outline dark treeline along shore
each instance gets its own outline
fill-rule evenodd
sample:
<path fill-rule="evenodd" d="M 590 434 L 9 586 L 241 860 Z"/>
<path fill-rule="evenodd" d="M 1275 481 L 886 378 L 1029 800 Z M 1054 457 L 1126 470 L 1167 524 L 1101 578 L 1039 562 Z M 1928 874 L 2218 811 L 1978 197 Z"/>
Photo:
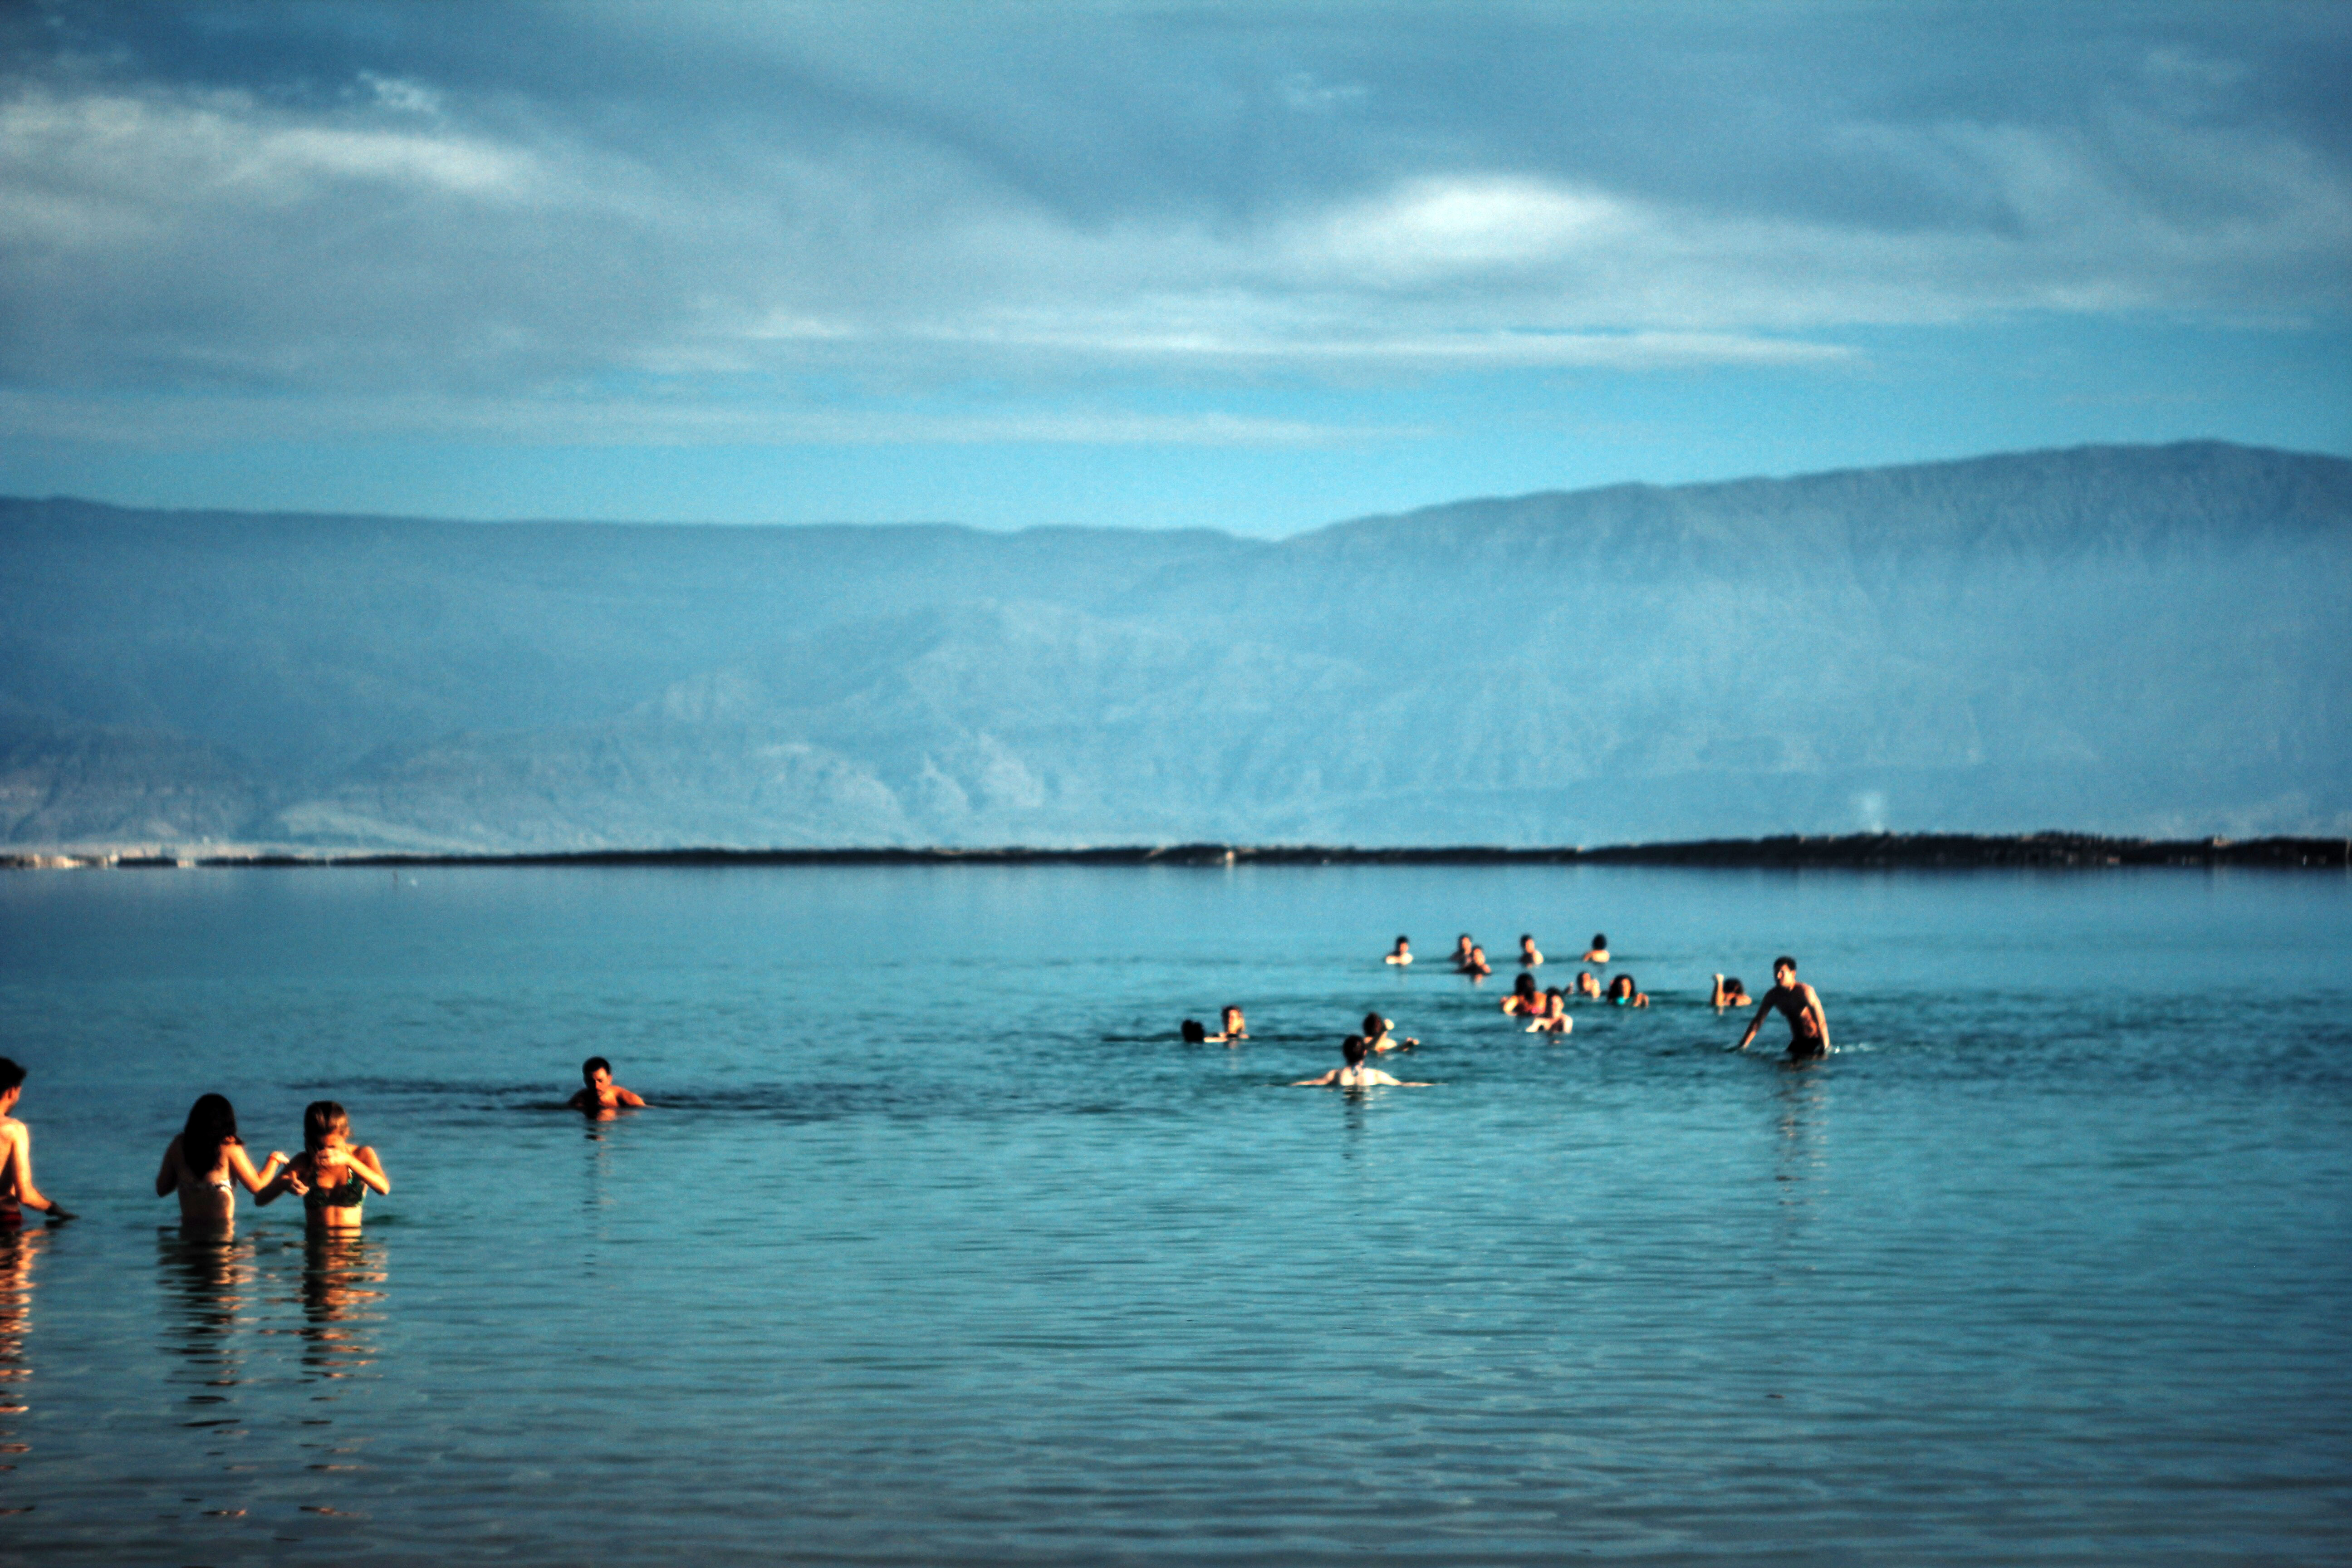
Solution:
<path fill-rule="evenodd" d="M 0 855 L 0 867 L 371 867 L 433 865 L 1074 865 L 1125 866 L 1597 864 L 1744 868 L 2099 868 L 2127 866 L 2185 866 L 2342 869 L 2352 867 L 2352 839 L 2275 837 L 2258 839 L 2148 840 L 2048 832 L 2009 836 L 1883 834 L 1728 839 L 1589 847 L 1265 846 L 1206 843 L 1056 848 L 1022 846 L 618 849 L 516 855 L 230 855 L 191 857 L 136 854 L 99 857 Z"/>
<path fill-rule="evenodd" d="M 2342 837 L 2352 815 L 2352 461 L 2208 443 L 2045 452 L 1796 478 L 1471 500 L 1265 541 L 1208 531 L 460 523 L 371 518 L 135 511 L 76 500 L 0 500 L 0 847 L 85 853 L 540 855 L 619 849 L 1213 843 L 1366 846 L 1627 844 L 1907 828 L 1989 835 L 2052 824 L 2128 838 Z"/>

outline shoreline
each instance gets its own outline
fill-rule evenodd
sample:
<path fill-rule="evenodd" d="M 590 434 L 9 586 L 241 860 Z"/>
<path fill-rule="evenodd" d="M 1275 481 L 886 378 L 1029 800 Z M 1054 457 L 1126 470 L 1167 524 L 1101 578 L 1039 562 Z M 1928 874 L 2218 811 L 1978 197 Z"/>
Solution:
<path fill-rule="evenodd" d="M 154 847 L 122 852 L 30 852 L 0 854 L 0 868 L 384 868 L 442 866 L 781 866 L 1052 865 L 1228 867 L 1238 865 L 1643 865 L 1737 868 L 1976 868 L 2100 869 L 2130 866 L 2246 867 L 2290 869 L 2343 869 L 2352 863 L 2352 838 L 2285 837 L 2160 840 L 2045 831 L 2028 835 L 1872 834 L 1677 841 L 1588 847 L 1251 846 L 1213 843 L 1059 848 L 1026 847 L 866 847 L 738 848 L 706 847 L 517 853 L 301 852 L 193 853 Z"/>

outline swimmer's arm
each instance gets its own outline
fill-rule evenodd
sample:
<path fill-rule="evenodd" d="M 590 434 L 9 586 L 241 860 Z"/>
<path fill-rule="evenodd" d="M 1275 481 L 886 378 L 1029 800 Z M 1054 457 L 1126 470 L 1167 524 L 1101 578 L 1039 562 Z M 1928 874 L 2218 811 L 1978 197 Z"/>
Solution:
<path fill-rule="evenodd" d="M 289 1162 L 277 1175 L 255 1193 L 256 1206 L 267 1206 L 285 1193 L 290 1192 L 298 1195 L 308 1195 L 309 1183 L 299 1174 L 293 1163 Z"/>
<path fill-rule="evenodd" d="M 382 1194 L 388 1195 L 392 1185 L 373 1146 L 361 1146 L 344 1149 L 346 1162 L 352 1170 L 357 1173 L 364 1184 Z"/>
<path fill-rule="evenodd" d="M 1771 1005 L 1771 992 L 1768 992 L 1758 1006 L 1738 1045 L 1731 1048 L 1735 1051 L 1744 1051 L 1751 1044 L 1762 1024 Z"/>
<path fill-rule="evenodd" d="M 9 1131 L 10 1149 L 6 1156 L 7 1184 L 16 1194 L 20 1205 L 45 1212 L 51 1219 L 71 1219 L 73 1215 L 40 1193 L 33 1179 L 30 1129 L 19 1121 Z"/>
<path fill-rule="evenodd" d="M 1824 1009 L 1817 992 L 1809 984 L 1801 986 L 1808 1007 L 1812 1013 L 1821 1030 L 1822 1045 L 1825 1052 L 1831 1049 L 1830 1035 Z"/>
<path fill-rule="evenodd" d="M 1336 1082 L 1340 1069 L 1331 1069 L 1325 1074 L 1316 1078 L 1305 1080 L 1296 1080 L 1287 1087 L 1328 1087 Z"/>
<path fill-rule="evenodd" d="M 1400 1080 L 1383 1071 L 1377 1069 L 1369 1069 L 1369 1077 L 1373 1083 L 1384 1086 L 1405 1087 L 1431 1087 L 1431 1083 L 1421 1081 Z"/>
<path fill-rule="evenodd" d="M 643 1108 L 648 1103 L 642 1097 L 632 1090 L 614 1085 L 614 1090 L 617 1104 L 627 1107 Z"/>
<path fill-rule="evenodd" d="M 288 1160 L 282 1152 L 272 1151 L 261 1170 L 257 1171 L 242 1144 L 231 1144 L 228 1149 L 229 1160 L 233 1171 L 248 1190 L 257 1194 L 266 1184 Z"/>

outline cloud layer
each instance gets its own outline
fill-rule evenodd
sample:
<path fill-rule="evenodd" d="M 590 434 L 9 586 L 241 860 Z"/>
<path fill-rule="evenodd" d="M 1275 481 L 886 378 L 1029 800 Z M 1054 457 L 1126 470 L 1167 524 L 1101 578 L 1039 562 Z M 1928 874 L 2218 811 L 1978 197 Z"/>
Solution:
<path fill-rule="evenodd" d="M 2352 142 L 2340 97 L 2352 37 L 2340 8 L 1926 8 L 1624 9 L 1486 6 L 777 7 L 57 5 L 14 20 L 0 96 L 0 416 L 18 433 L 70 435 L 140 404 L 159 440 L 299 416 L 323 433 L 414 431 L 503 440 L 1040 439 L 1312 441 L 1310 426 L 1242 416 L 927 411 L 908 402 L 982 385 L 1051 403 L 1105 385 L 1395 384 L 1463 370 L 1835 363 L 1856 327 L 1968 323 L 2032 311 L 2338 323 L 2352 301 Z"/>

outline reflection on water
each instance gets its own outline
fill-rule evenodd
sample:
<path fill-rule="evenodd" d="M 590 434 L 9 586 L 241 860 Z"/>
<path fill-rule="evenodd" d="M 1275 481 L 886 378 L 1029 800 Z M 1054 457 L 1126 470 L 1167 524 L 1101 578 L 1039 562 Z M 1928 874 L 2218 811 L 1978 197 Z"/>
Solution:
<path fill-rule="evenodd" d="M 360 1233 L 344 1234 L 315 1227 L 306 1237 L 301 1294 L 304 1320 L 302 1362 L 306 1377 L 323 1380 L 356 1377 L 375 1363 L 379 1352 L 368 1326 L 383 1321 L 381 1307 L 385 1292 L 374 1288 L 387 1282 L 385 1246 Z"/>
<path fill-rule="evenodd" d="M 34 1266 L 50 1239 L 47 1228 L 26 1230 L 11 1227 L 0 1231 L 0 1472 L 15 1472 L 17 1456 L 30 1452 L 20 1426 L 30 1410 L 32 1297 Z M 0 1513 L 28 1512 L 30 1507 L 12 1487 L 0 1485 Z"/>
<path fill-rule="evenodd" d="M 1801 1204 L 1810 1200 L 1801 1185 L 1819 1176 L 1824 1164 L 1827 1111 L 1831 1097 L 1827 1079 L 1809 1064 L 1786 1070 L 1774 1096 L 1774 1113 L 1778 1135 L 1777 1182 L 1796 1184 L 1799 1190 L 1783 1194 L 1783 1203 Z"/>
<path fill-rule="evenodd" d="M 192 1389 L 184 1398 L 192 1408 L 181 1424 L 191 1428 L 229 1429 L 240 1422 L 231 1391 L 247 1380 L 242 1365 L 249 1351 L 237 1331 L 253 1330 L 259 1318 L 260 1276 L 252 1238 L 239 1238 L 232 1229 L 191 1226 L 158 1232 L 158 1258 L 167 1311 L 164 1342 L 167 1352 L 180 1358 L 169 1379 Z"/>

